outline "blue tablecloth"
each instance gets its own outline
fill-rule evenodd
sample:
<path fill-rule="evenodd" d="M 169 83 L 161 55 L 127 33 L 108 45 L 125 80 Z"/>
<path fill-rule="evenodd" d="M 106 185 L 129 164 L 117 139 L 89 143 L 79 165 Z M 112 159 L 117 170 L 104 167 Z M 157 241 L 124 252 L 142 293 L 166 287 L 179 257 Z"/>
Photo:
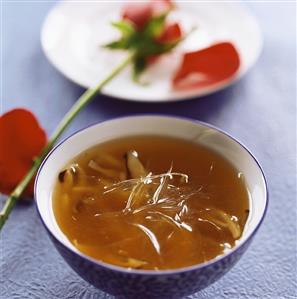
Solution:
<path fill-rule="evenodd" d="M 163 113 L 190 117 L 211 123 L 229 132 L 249 147 L 262 164 L 268 180 L 270 195 L 270 204 L 267 216 L 253 243 L 246 254 L 231 271 L 215 284 L 189 298 L 213 299 L 234 298 L 296 298 L 296 109 L 296 8 L 294 3 L 278 2 L 246 3 L 258 18 L 264 34 L 264 49 L 256 66 L 237 84 L 221 92 L 199 99 L 184 102 L 168 104 L 144 104 L 125 102 L 100 96 L 78 116 L 63 137 L 92 123 L 127 114 L 146 113 Z M 2 5 L 2 66 L 1 113 L 15 107 L 27 107 L 35 113 L 48 133 L 52 132 L 58 122 L 84 90 L 68 81 L 51 66 L 42 52 L 39 39 L 41 25 L 45 16 L 54 3 L 49 1 L 4 1 Z M 1 235 L 1 281 L 0 298 L 113 298 L 91 286 L 72 271 L 59 255 L 53 246 L 39 220 L 34 204 L 18 203 Z"/>

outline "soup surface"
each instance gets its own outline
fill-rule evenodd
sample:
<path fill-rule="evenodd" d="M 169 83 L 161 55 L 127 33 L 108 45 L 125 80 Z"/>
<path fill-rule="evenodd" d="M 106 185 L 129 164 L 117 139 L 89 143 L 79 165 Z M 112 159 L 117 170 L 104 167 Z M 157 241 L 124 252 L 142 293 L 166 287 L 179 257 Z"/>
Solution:
<path fill-rule="evenodd" d="M 124 267 L 142 269 L 172 269 L 189 266 L 207 261 L 223 253 L 234 246 L 236 241 L 241 235 L 249 213 L 249 198 L 242 174 L 221 156 L 206 148 L 184 140 L 155 136 L 133 136 L 100 144 L 80 154 L 61 170 L 54 189 L 53 198 L 53 208 L 58 225 L 74 246 L 84 253 L 96 259 L 112 264 Z"/>

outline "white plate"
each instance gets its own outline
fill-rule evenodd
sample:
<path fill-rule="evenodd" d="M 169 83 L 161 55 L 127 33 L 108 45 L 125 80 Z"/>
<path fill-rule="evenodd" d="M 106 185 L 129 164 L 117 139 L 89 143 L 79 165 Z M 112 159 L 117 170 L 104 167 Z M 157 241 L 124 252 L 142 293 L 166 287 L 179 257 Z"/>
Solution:
<path fill-rule="evenodd" d="M 183 100 L 187 98 L 197 97 L 215 92 L 226 87 L 243 75 L 256 61 L 261 50 L 262 44 L 261 34 L 256 20 L 250 15 L 248 11 L 238 4 L 221 2 L 177 2 L 178 9 L 171 14 L 170 18 L 179 20 L 185 32 L 197 25 L 197 30 L 193 33 L 171 54 L 166 55 L 146 71 L 143 79 L 151 83 L 147 86 L 140 86 L 131 80 L 129 67 L 125 70 L 102 90 L 102 94 L 126 100 L 154 102 L 161 101 Z M 126 53 L 102 49 L 102 45 L 118 37 L 116 30 L 110 26 L 110 21 L 120 19 L 120 10 L 124 1 L 76 2 L 62 1 L 51 10 L 44 23 L 41 34 L 41 41 L 44 52 L 53 65 L 68 78 L 80 85 L 87 88 L 95 86 L 102 79 L 118 64 L 124 59 Z M 241 60 L 240 70 L 235 77 L 216 85 L 205 88 L 180 92 L 173 91 L 171 87 L 171 79 L 181 60 L 181 52 L 203 48 L 216 42 L 228 40 L 234 43 L 239 52 Z"/>

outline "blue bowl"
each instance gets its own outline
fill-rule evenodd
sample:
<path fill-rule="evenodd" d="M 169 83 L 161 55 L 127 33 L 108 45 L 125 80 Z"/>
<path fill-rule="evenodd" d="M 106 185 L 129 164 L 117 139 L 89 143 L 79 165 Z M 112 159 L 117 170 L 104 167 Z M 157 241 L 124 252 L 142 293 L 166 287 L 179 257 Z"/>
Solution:
<path fill-rule="evenodd" d="M 54 244 L 67 263 L 84 279 L 101 290 L 121 298 L 179 298 L 196 292 L 210 285 L 232 268 L 234 264 L 238 261 L 249 245 L 262 222 L 266 212 L 268 201 L 267 186 L 263 172 L 259 164 L 251 153 L 239 142 L 227 134 L 207 124 L 192 120 L 173 117 L 147 115 L 120 118 L 93 125 L 74 134 L 62 142 L 51 151 L 42 164 L 37 175 L 35 186 L 35 198 L 41 219 Z M 250 195 L 250 213 L 241 238 L 237 241 L 235 246 L 227 252 L 207 262 L 180 269 L 155 271 L 151 270 L 132 270 L 108 264 L 94 259 L 78 251 L 70 242 L 60 229 L 56 222 L 52 206 L 52 190 L 59 172 L 62 167 L 74 157 L 83 151 L 97 144 L 110 140 L 126 136 L 137 135 L 157 135 L 186 139 L 201 144 L 217 152 L 228 160 L 244 175 L 247 188 Z"/>

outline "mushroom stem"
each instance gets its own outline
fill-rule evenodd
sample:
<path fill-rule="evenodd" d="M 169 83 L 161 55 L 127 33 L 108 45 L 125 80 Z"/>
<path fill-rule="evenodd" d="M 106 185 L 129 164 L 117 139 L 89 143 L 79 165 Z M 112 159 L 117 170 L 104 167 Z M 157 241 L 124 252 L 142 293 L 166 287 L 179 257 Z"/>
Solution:
<path fill-rule="evenodd" d="M 129 178 L 130 178 L 134 179 L 144 177 L 146 176 L 148 172 L 147 171 L 140 160 L 138 156 L 138 154 L 135 150 L 131 150 L 127 152 L 125 156 L 127 169 L 128 171 Z"/>

